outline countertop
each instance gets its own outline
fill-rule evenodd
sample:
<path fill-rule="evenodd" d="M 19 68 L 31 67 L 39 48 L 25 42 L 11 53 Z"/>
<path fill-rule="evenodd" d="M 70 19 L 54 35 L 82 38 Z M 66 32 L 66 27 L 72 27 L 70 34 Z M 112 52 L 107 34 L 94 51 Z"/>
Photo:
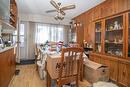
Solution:
<path fill-rule="evenodd" d="M 16 46 L 12 46 L 8 47 L 4 47 L 6 48 L 0 50 L 0 53 L 4 52 L 15 47 Z"/>

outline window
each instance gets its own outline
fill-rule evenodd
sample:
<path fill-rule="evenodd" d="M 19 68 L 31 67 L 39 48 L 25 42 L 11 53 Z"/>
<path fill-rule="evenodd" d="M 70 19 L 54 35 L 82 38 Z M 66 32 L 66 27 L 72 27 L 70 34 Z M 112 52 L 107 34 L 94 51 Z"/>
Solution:
<path fill-rule="evenodd" d="M 17 30 L 15 30 L 13 34 L 13 43 L 14 45 L 17 41 Z"/>
<path fill-rule="evenodd" d="M 24 33 L 25 25 L 24 24 L 20 24 L 20 43 L 21 41 L 20 47 L 24 47 Z"/>
<path fill-rule="evenodd" d="M 60 41 L 64 41 L 64 37 L 68 37 L 64 34 L 65 28 L 64 30 L 64 26 L 57 25 L 45 24 L 37 24 L 36 27 L 35 42 L 38 43 L 45 43 L 47 41 L 52 41 L 56 42 Z"/>

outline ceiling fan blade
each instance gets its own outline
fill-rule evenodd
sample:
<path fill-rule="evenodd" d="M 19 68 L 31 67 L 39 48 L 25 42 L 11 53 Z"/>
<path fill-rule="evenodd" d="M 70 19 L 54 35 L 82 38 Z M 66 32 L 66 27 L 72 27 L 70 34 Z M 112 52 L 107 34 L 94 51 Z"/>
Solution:
<path fill-rule="evenodd" d="M 46 13 L 57 12 L 57 10 L 49 10 L 47 11 L 46 12 Z"/>
<path fill-rule="evenodd" d="M 76 8 L 76 6 L 74 5 L 68 5 L 70 6 L 65 6 L 60 9 L 62 10 L 67 10 Z"/>
<path fill-rule="evenodd" d="M 51 0 L 50 2 L 58 11 L 59 9 L 59 5 L 53 0 Z"/>

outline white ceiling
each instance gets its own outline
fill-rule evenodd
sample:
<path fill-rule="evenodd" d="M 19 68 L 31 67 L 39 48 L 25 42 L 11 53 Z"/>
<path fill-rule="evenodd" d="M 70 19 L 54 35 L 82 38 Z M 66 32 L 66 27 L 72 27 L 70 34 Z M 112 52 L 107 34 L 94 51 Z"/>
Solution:
<path fill-rule="evenodd" d="M 53 16 L 57 14 L 55 13 L 45 13 L 46 10 L 54 9 L 54 7 L 50 4 L 50 0 L 16 0 L 18 5 L 19 13 L 24 14 L 36 14 L 48 16 Z M 68 18 L 72 18 L 79 15 L 80 14 L 86 11 L 102 2 L 106 0 L 55 0 L 62 3 L 62 5 L 74 4 L 76 5 L 76 9 L 71 9 L 73 10 L 66 11 L 66 16 L 64 17 Z"/>

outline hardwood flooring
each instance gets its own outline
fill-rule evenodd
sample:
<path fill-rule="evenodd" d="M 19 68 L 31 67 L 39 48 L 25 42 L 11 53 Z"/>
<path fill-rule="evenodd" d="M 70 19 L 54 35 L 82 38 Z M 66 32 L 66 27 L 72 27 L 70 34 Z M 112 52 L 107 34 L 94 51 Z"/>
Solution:
<path fill-rule="evenodd" d="M 42 80 L 40 79 L 37 71 L 36 70 L 36 66 L 33 64 L 29 65 L 21 65 L 17 66 L 17 69 L 20 69 L 20 71 L 19 75 L 15 75 L 12 80 L 9 86 L 10 87 L 46 87 L 46 80 Z M 84 81 L 79 83 L 80 86 L 78 87 L 87 87 L 88 82 L 85 80 Z"/>

